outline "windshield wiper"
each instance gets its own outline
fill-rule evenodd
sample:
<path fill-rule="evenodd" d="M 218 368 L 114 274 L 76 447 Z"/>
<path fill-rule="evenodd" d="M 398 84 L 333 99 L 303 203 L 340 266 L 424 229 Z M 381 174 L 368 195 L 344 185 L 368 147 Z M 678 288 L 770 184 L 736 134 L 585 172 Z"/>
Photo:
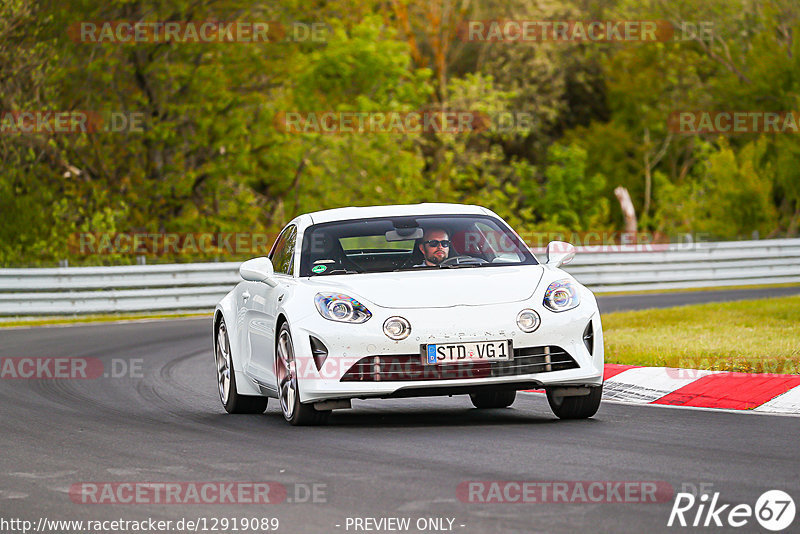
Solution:
<path fill-rule="evenodd" d="M 315 276 L 325 275 L 340 274 L 357 274 L 360 272 L 359 271 L 343 269 L 336 269 L 334 270 L 326 271 L 322 273 L 315 273 Z"/>
<path fill-rule="evenodd" d="M 442 268 L 455 268 L 474 267 L 478 267 L 482 265 L 481 263 L 475 262 L 476 263 L 469 262 L 466 262 L 462 263 L 442 265 L 441 264 L 437 267 Z"/>
<path fill-rule="evenodd" d="M 425 266 L 418 265 L 414 265 L 416 266 L 400 267 L 395 269 L 391 272 L 413 271 L 422 270 L 427 270 L 431 269 L 438 268 L 438 266 L 433 266 L 423 265 Z"/>

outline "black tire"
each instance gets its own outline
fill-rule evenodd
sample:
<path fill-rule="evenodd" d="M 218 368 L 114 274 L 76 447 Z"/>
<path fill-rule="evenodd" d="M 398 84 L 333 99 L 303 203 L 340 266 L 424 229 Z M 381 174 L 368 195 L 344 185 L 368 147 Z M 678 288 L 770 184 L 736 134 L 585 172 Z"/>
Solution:
<path fill-rule="evenodd" d="M 510 406 L 515 401 L 516 391 L 512 390 L 508 391 L 499 391 L 479 393 L 470 394 L 471 401 L 475 408 L 483 409 L 494 408 L 504 408 Z"/>
<path fill-rule="evenodd" d="M 276 341 L 276 375 L 280 404 L 285 420 L 294 426 L 312 426 L 326 423 L 332 410 L 319 411 L 311 404 L 304 404 L 300 402 L 300 381 L 297 375 L 294 363 L 294 350 L 290 331 L 287 323 L 282 323 Z M 289 396 L 288 392 L 289 388 L 293 388 L 295 392 Z"/>
<path fill-rule="evenodd" d="M 261 414 L 267 409 L 268 398 L 260 396 L 248 396 L 238 394 L 236 390 L 236 377 L 233 364 L 233 356 L 230 349 L 230 344 L 224 319 L 220 319 L 215 331 L 215 358 L 217 365 L 218 392 L 224 408 L 229 414 Z M 221 367 L 221 358 L 227 360 L 227 370 L 229 374 L 229 386 L 226 392 L 222 383 L 225 369 Z"/>
<path fill-rule="evenodd" d="M 560 419 L 584 419 L 592 417 L 598 410 L 601 402 L 603 386 L 591 387 L 589 395 L 579 396 L 567 396 L 569 397 L 555 396 L 548 388 L 547 393 L 547 399 L 553 413 Z"/>

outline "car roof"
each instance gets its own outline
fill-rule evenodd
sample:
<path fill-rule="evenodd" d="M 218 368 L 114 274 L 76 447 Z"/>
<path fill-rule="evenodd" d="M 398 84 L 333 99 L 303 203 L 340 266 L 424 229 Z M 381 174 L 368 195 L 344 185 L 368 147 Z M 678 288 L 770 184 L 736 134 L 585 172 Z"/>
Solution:
<path fill-rule="evenodd" d="M 427 215 L 450 215 L 467 214 L 484 215 L 492 213 L 481 206 L 449 203 L 422 203 L 418 204 L 376 206 L 360 207 L 344 207 L 309 213 L 313 224 L 338 221 L 385 217 L 393 217 Z"/>

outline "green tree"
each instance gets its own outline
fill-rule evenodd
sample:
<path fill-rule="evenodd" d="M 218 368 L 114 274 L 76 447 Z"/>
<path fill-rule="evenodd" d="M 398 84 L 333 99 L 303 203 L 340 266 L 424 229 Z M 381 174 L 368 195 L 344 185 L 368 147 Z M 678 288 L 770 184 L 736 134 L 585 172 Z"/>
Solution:
<path fill-rule="evenodd" d="M 544 219 L 540 229 L 548 231 L 602 231 L 606 229 L 606 222 L 608 215 L 608 200 L 600 196 L 606 181 L 601 174 L 590 174 L 587 168 L 587 152 L 579 146 L 554 144 L 548 152 L 548 164 L 544 172 L 546 181 L 539 211 Z"/>

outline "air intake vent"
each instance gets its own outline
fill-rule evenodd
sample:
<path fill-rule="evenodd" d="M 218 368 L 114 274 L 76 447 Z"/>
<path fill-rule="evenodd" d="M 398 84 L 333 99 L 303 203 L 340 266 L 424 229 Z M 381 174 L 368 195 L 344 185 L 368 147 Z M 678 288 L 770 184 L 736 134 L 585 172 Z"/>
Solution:
<path fill-rule="evenodd" d="M 594 342 L 594 338 L 592 321 L 590 321 L 584 331 L 583 336 L 583 340 L 585 344 L 590 355 L 593 355 Z"/>
<path fill-rule="evenodd" d="M 328 350 L 326 346 L 318 339 L 313 336 L 309 336 L 313 359 L 314 359 L 315 365 L 318 371 L 320 370 L 328 356 Z"/>

